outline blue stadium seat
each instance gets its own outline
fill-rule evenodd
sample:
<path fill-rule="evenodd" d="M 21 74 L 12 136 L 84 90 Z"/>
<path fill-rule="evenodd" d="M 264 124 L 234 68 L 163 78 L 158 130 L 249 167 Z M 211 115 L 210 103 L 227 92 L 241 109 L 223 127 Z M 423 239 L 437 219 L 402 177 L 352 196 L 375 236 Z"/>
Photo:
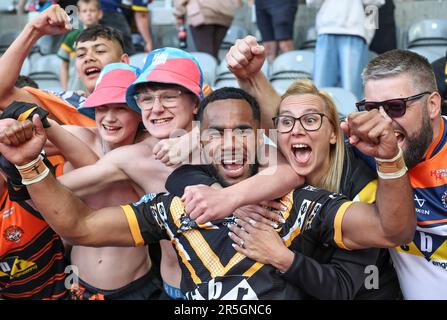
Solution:
<path fill-rule="evenodd" d="M 271 66 L 270 71 L 270 80 L 297 78 L 312 78 L 313 67 L 314 59 L 314 54 L 312 51 L 298 50 L 294 50 L 282 54 L 275 58 Z"/>
<path fill-rule="evenodd" d="M 36 43 L 34 47 L 32 48 L 31 53 L 35 53 L 37 52 L 41 54 L 42 55 L 47 55 L 56 54 L 59 48 L 64 36 L 64 34 L 60 34 L 62 35 L 46 35 L 40 38 L 39 39 Z"/>
<path fill-rule="evenodd" d="M 447 19 L 428 19 L 412 24 L 408 31 L 408 48 L 411 48 L 419 46 L 432 46 L 436 45 L 447 46 Z"/>
<path fill-rule="evenodd" d="M 328 93 L 332 97 L 335 102 L 340 118 L 345 118 L 349 113 L 357 111 L 355 104 L 358 101 L 353 93 L 345 89 L 337 87 L 325 87 L 319 89 Z"/>
<path fill-rule="evenodd" d="M 1 1 L 0 2 L 0 13 L 13 13 L 15 9 L 15 1 L 13 0 L 3 0 Z"/>
<path fill-rule="evenodd" d="M 225 38 L 224 38 L 222 43 L 221 48 L 225 48 L 227 49 L 231 47 L 236 41 L 236 40 L 241 39 L 248 35 L 249 34 L 248 30 L 244 27 L 237 25 L 231 25 L 228 29 Z"/>
<path fill-rule="evenodd" d="M 446 56 L 447 46 L 447 45 L 445 46 L 420 46 L 409 48 L 409 50 L 417 53 L 427 58 L 429 61 L 431 63 L 438 59 L 443 57 Z"/>
<path fill-rule="evenodd" d="M 30 71 L 30 62 L 29 58 L 27 58 L 25 59 L 20 72 L 20 75 L 27 76 L 29 75 Z"/>
<path fill-rule="evenodd" d="M 137 53 L 135 54 L 134 54 L 129 57 L 130 65 L 137 67 L 141 69 L 144 65 L 146 61 L 148 53 Z"/>
<path fill-rule="evenodd" d="M 276 92 L 280 95 L 284 94 L 285 92 L 288 88 L 297 78 L 293 78 L 292 77 L 288 78 L 280 79 L 275 79 L 271 81 L 271 83 Z"/>
<path fill-rule="evenodd" d="M 30 58 L 30 63 L 31 61 L 29 73 L 34 73 L 42 73 L 40 72 L 54 73 L 58 75 L 60 71 L 61 61 L 61 60 L 56 54 L 46 55 L 43 56 L 38 54 L 33 54 Z"/>
<path fill-rule="evenodd" d="M 30 72 L 29 77 L 37 83 L 40 89 L 42 89 L 52 91 L 62 91 L 60 82 L 58 74 L 50 72 Z"/>
<path fill-rule="evenodd" d="M 214 85 L 216 78 L 216 72 L 218 65 L 216 58 L 211 55 L 207 53 L 201 52 L 190 52 L 190 54 L 194 56 L 198 62 L 202 70 L 204 77 L 204 82 L 208 84 L 212 87 Z"/>
<path fill-rule="evenodd" d="M 306 38 L 300 46 L 300 50 L 307 50 L 314 49 L 316 45 L 317 37 L 318 36 L 317 33 L 315 26 L 313 26 L 309 28 L 306 33 Z"/>

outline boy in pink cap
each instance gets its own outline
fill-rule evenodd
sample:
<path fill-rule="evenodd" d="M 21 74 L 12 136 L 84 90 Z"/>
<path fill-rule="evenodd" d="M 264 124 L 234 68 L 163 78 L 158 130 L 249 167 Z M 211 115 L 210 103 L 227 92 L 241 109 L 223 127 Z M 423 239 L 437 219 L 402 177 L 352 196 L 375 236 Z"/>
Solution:
<path fill-rule="evenodd" d="M 177 130 L 182 130 L 184 134 L 192 129 L 192 125 L 202 93 L 203 78 L 201 69 L 193 56 L 182 50 L 174 48 L 163 48 L 153 51 L 149 54 L 142 72 L 128 89 L 126 96 L 127 105 L 136 112 L 141 112 L 140 119 L 150 134 L 144 141 L 116 149 L 109 153 L 95 164 L 76 170 L 61 178 L 61 182 L 72 190 L 93 193 L 103 189 L 111 182 L 124 181 L 132 181 L 136 184 L 140 196 L 149 193 L 165 190 L 165 181 L 174 168 L 167 167 L 154 157 L 153 149 L 160 140 L 168 138 Z M 166 291 L 171 298 L 181 298 L 180 288 L 181 271 L 177 261 L 177 257 L 170 242 L 164 240 L 160 242 L 162 250 L 161 273 L 165 285 Z M 146 106 L 143 110 L 137 105 L 143 102 Z"/>

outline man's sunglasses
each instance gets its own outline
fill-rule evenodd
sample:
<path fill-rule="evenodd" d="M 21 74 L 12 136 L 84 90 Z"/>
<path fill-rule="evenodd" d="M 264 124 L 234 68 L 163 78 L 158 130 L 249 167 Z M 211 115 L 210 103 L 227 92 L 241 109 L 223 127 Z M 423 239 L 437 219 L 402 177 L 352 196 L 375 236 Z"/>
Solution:
<path fill-rule="evenodd" d="M 379 109 L 380 106 L 382 106 L 385 112 L 392 118 L 402 117 L 405 114 L 407 106 L 407 102 L 412 101 L 419 99 L 425 95 L 432 93 L 427 91 L 419 94 L 404 98 L 397 98 L 383 101 L 379 102 L 367 101 L 363 100 L 356 103 L 356 106 L 359 111 L 369 111 L 375 109 Z"/>

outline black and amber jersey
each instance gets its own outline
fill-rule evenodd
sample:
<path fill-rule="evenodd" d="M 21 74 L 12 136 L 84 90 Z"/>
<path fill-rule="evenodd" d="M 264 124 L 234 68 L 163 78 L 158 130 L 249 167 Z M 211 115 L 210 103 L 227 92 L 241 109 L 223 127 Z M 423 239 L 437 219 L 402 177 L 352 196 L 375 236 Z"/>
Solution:
<path fill-rule="evenodd" d="M 0 297 L 7 299 L 62 299 L 67 297 L 68 293 L 65 287 L 65 270 L 66 264 L 62 239 L 50 228 L 41 215 L 25 201 L 30 198 L 25 186 L 10 182 L 12 178 L 20 182 L 20 176 L 15 167 L 3 159 L 0 163 L 2 170 L 8 173 L 8 191 L 5 190 L 0 200 Z M 62 157 L 51 157 L 51 169 L 57 177 L 62 174 L 64 161 Z M 17 199 L 16 202 L 10 199 Z"/>
<path fill-rule="evenodd" d="M 26 204 L 20 205 L 16 202 L 11 201 L 6 190 L 1 198 L 0 221 L 0 297 L 7 299 L 61 299 L 67 297 L 67 291 L 64 284 L 65 278 L 65 267 L 64 248 L 60 237 L 51 229 L 38 212 Z"/>
<path fill-rule="evenodd" d="M 186 216 L 183 204 L 179 198 L 169 194 L 148 194 L 138 202 L 130 205 L 122 206 L 126 216 L 136 245 L 141 245 L 169 238 L 175 247 L 182 270 L 181 289 L 188 299 L 297 299 L 304 297 L 302 291 L 287 281 L 271 266 L 254 261 L 235 251 L 228 235 L 228 224 L 234 222 L 234 217 L 198 225 Z M 333 246 L 341 239 L 340 223 L 345 211 L 352 203 L 342 196 L 309 186 L 292 191 L 282 201 L 288 208 L 283 214 L 286 221 L 277 231 L 289 247 L 302 232 L 314 231 L 323 242 Z"/>

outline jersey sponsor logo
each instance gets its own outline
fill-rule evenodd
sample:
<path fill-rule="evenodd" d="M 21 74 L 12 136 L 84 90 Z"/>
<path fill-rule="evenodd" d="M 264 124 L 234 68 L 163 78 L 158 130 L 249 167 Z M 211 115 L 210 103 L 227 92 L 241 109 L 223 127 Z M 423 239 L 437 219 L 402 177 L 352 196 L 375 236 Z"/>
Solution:
<path fill-rule="evenodd" d="M 20 242 L 21 239 L 24 233 L 23 229 L 18 226 L 12 225 L 10 227 L 6 228 L 3 235 L 6 240 L 12 242 Z"/>
<path fill-rule="evenodd" d="M 397 251 L 410 254 L 417 256 L 424 257 L 426 261 L 431 262 L 435 266 L 442 267 L 440 268 L 446 269 L 447 253 L 447 242 L 445 236 L 434 234 L 429 233 L 417 230 L 415 233 L 414 240 L 410 244 L 402 246 L 397 248 Z"/>
<path fill-rule="evenodd" d="M 419 198 L 416 193 L 414 196 L 414 200 L 415 200 L 419 207 L 423 207 L 425 203 L 426 200 L 423 198 Z"/>
<path fill-rule="evenodd" d="M 16 278 L 20 277 L 29 273 L 33 271 L 37 270 L 37 264 L 34 262 L 28 261 L 21 259 L 17 256 L 13 256 L 15 257 L 10 257 L 0 262 L 0 278 L 5 277 L 9 277 L 10 280 Z"/>
<path fill-rule="evenodd" d="M 167 60 L 168 56 L 166 53 L 159 53 L 155 55 L 152 61 L 151 66 L 155 66 L 154 67 L 160 64 L 165 64 Z"/>
<path fill-rule="evenodd" d="M 320 209 L 321 208 L 321 204 L 320 203 L 316 203 L 312 211 L 309 215 L 306 220 L 306 223 L 304 227 L 303 231 L 305 231 L 311 228 L 312 223 L 317 213 Z"/>
<path fill-rule="evenodd" d="M 447 210 L 447 190 L 446 190 L 441 197 L 442 203 L 445 209 L 446 208 Z"/>
<path fill-rule="evenodd" d="M 4 219 L 10 216 L 14 213 L 14 209 L 16 208 L 12 207 L 9 209 L 4 211 L 2 214 L 3 219 Z"/>
<path fill-rule="evenodd" d="M 145 194 L 145 195 L 141 197 L 139 201 L 133 203 L 133 205 L 137 206 L 143 203 L 147 203 L 154 199 L 156 195 L 156 193 L 148 193 L 150 194 Z"/>
<path fill-rule="evenodd" d="M 307 213 L 310 206 L 312 202 L 308 200 L 303 200 L 300 207 L 297 219 L 297 222 L 301 230 Z"/>
<path fill-rule="evenodd" d="M 435 178 L 436 182 L 438 180 L 440 180 L 445 177 L 447 177 L 447 168 L 445 168 L 443 169 L 431 170 L 430 172 L 430 176 Z"/>
<path fill-rule="evenodd" d="M 260 300 L 256 294 L 256 293 L 250 285 L 245 277 L 241 276 L 228 276 L 224 277 L 217 277 L 197 287 L 194 291 L 188 292 L 186 294 L 187 299 L 192 300 Z"/>
<path fill-rule="evenodd" d="M 319 189 L 315 187 L 310 185 L 306 185 L 306 186 L 302 188 L 305 190 L 309 190 L 307 191 L 315 192 L 319 190 Z"/>
<path fill-rule="evenodd" d="M 416 195 L 418 194 L 414 194 L 414 200 L 417 205 L 415 208 L 416 213 L 424 215 L 430 215 L 430 210 L 421 208 L 425 205 L 426 199 L 417 197 L 419 196 Z"/>

